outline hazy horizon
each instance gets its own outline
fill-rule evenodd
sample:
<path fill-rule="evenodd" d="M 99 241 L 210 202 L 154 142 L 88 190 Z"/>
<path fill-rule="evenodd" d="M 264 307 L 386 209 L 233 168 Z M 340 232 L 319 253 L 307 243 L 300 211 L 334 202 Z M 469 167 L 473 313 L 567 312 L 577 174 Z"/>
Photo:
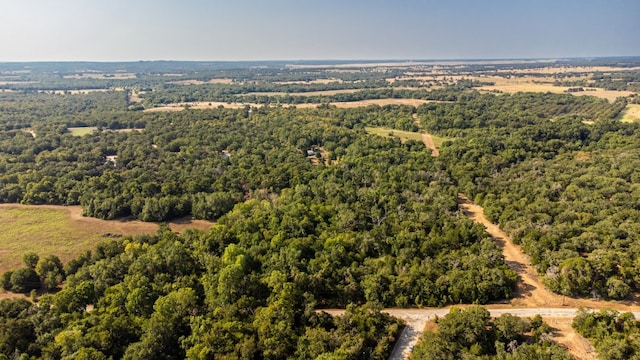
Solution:
<path fill-rule="evenodd" d="M 475 1 L 471 0 L 436 1 L 422 0 L 395 2 L 389 0 L 311 1 L 275 0 L 271 1 L 249 0 L 222 1 L 188 0 L 178 3 L 167 0 L 114 0 L 107 2 L 92 0 L 63 0 L 55 2 L 41 0 L 5 1 L 0 18 L 0 40 L 3 45 L 0 62 L 90 61 L 109 62 L 154 61 L 258 61 L 451 60 L 539 59 L 639 56 L 640 52 L 640 26 L 635 17 L 640 13 L 640 0 L 544 0 L 536 1 L 514 0 Z"/>

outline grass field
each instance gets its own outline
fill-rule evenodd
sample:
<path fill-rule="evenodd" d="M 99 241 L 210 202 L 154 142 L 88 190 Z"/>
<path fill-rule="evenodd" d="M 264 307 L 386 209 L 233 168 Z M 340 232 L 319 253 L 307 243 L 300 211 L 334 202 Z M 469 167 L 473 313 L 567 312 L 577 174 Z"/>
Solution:
<path fill-rule="evenodd" d="M 64 263 L 87 250 L 92 250 L 98 242 L 105 240 L 102 234 L 111 233 L 120 234 L 124 236 L 146 233 L 156 233 L 159 224 L 136 221 L 124 221 L 116 220 L 108 221 L 91 218 L 81 217 L 82 209 L 78 206 L 35 206 L 16 204 L 1 204 L 0 209 L 0 273 L 8 270 L 22 267 L 22 255 L 28 251 L 32 251 L 42 256 L 53 254 L 59 257 Z M 168 223 L 172 230 L 180 232 L 187 228 L 208 229 L 213 223 L 207 221 L 183 219 Z"/>
<path fill-rule="evenodd" d="M 628 104 L 622 114 L 622 116 L 620 120 L 623 122 L 636 122 L 640 121 L 640 105 L 636 104 Z"/>
<path fill-rule="evenodd" d="M 409 140 L 413 140 L 417 141 L 422 142 L 422 137 L 421 133 L 417 132 L 411 132 L 392 129 L 380 127 L 365 127 L 365 131 L 368 133 L 386 137 L 398 137 L 403 143 Z"/>
<path fill-rule="evenodd" d="M 77 136 L 82 136 L 90 134 L 97 130 L 97 127 L 70 127 L 67 129 L 72 135 Z"/>

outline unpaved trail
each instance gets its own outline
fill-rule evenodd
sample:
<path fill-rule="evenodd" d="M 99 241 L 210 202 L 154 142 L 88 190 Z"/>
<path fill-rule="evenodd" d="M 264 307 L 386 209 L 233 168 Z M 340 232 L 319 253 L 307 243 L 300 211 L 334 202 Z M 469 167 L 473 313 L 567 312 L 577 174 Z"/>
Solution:
<path fill-rule="evenodd" d="M 518 286 L 512 304 L 521 307 L 540 307 L 563 306 L 563 297 L 553 293 L 545 288 L 535 271 L 530 265 L 528 258 L 523 254 L 519 247 L 514 244 L 508 235 L 501 230 L 497 225 L 492 223 L 485 217 L 483 208 L 475 204 L 469 199 L 462 194 L 458 194 L 458 199 L 460 208 L 466 216 L 472 220 L 485 226 L 486 230 L 492 238 L 503 250 L 505 261 L 509 267 L 518 273 L 519 279 Z"/>
<path fill-rule="evenodd" d="M 500 229 L 498 225 L 492 223 L 487 219 L 481 206 L 475 204 L 463 194 L 459 194 L 458 198 L 459 206 L 463 213 L 472 220 L 485 226 L 487 231 L 492 238 L 503 250 L 505 261 L 509 267 L 516 271 L 519 277 L 518 286 L 514 299 L 507 304 L 492 304 L 483 306 L 490 311 L 492 317 L 497 317 L 506 313 L 522 317 L 532 317 L 539 314 L 554 329 L 553 340 L 560 345 L 565 347 L 571 356 L 578 360 L 593 360 L 597 358 L 593 347 L 588 340 L 577 333 L 570 325 L 580 306 L 597 310 L 605 308 L 615 309 L 621 312 L 632 312 L 636 318 L 640 318 L 640 307 L 636 298 L 628 301 L 608 301 L 584 299 L 565 298 L 550 291 L 544 286 L 531 265 L 527 256 L 523 254 L 519 246 L 515 245 L 509 236 Z M 436 316 L 441 317 L 449 312 L 450 307 L 435 309 L 383 309 L 382 311 L 405 321 L 405 327 L 389 359 L 409 359 L 412 347 L 418 342 L 426 324 Z M 334 316 L 344 314 L 344 310 L 338 309 L 317 310 L 324 311 Z M 455 305 L 459 307 L 467 307 L 471 305 Z"/>
<path fill-rule="evenodd" d="M 421 135 L 423 143 L 424 143 L 427 148 L 432 150 L 432 157 L 438 157 L 439 155 L 439 151 L 436 146 L 430 134 L 426 133 L 422 128 L 421 124 L 416 114 L 413 114 L 412 117 L 414 122 L 421 130 Z"/>
<path fill-rule="evenodd" d="M 627 301 L 607 301 L 569 298 L 553 293 L 545 287 L 532 267 L 528 258 L 524 255 L 519 246 L 515 245 L 509 236 L 500 229 L 498 225 L 492 223 L 485 217 L 483 208 L 475 203 L 462 194 L 458 194 L 459 206 L 463 213 L 472 220 L 485 226 L 486 230 L 492 238 L 502 249 L 507 265 L 518 273 L 519 279 L 515 296 L 510 303 L 513 307 L 524 308 L 532 308 L 532 310 L 539 311 L 541 307 L 558 307 L 569 306 L 573 308 L 585 307 L 594 309 L 611 308 L 621 311 L 632 311 L 638 318 L 640 308 L 635 300 Z M 571 355 L 578 359 L 596 359 L 595 354 L 589 341 L 577 333 L 571 326 L 571 320 L 563 320 L 565 321 L 549 324 L 556 329 L 554 341 L 566 347 Z M 540 314 L 544 317 L 554 317 L 554 314 Z"/>

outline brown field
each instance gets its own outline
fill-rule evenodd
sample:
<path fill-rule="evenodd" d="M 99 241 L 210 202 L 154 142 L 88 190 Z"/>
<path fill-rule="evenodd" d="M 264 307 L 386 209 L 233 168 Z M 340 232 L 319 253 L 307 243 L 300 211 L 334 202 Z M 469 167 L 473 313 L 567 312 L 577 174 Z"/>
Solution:
<path fill-rule="evenodd" d="M 428 100 L 416 99 L 404 99 L 388 98 L 386 99 L 375 99 L 358 101 L 350 102 L 334 102 L 330 105 L 334 105 L 339 108 L 349 108 L 364 107 L 372 105 L 377 105 L 381 106 L 388 105 L 401 105 L 418 106 L 427 103 L 432 102 Z"/>
<path fill-rule="evenodd" d="M 233 79 L 227 78 L 217 78 L 206 81 L 192 79 L 188 80 L 182 80 L 169 82 L 170 84 L 185 85 L 192 85 L 213 84 L 231 84 L 233 83 Z"/>
<path fill-rule="evenodd" d="M 141 92 L 136 90 L 131 90 L 131 91 L 129 95 L 129 102 L 134 103 L 138 103 L 138 102 L 142 101 L 142 98 L 140 96 Z"/>
<path fill-rule="evenodd" d="M 42 256 L 54 254 L 65 262 L 77 256 L 83 252 L 94 248 L 97 243 L 106 239 L 103 235 L 107 233 L 129 236 L 146 233 L 153 234 L 158 230 L 158 224 L 143 222 L 135 220 L 102 220 L 82 216 L 81 206 L 26 205 L 18 204 L 0 204 L 0 272 L 21 267 L 22 263 L 21 256 L 28 251 L 33 251 Z M 173 221 L 168 224 L 173 231 L 182 232 L 188 228 L 194 228 L 206 231 L 212 226 L 213 222 L 184 218 Z"/>
<path fill-rule="evenodd" d="M 349 93 L 353 93 L 365 90 L 370 90 L 372 89 L 340 89 L 338 90 L 324 90 L 320 91 L 300 92 L 250 92 L 245 95 L 255 95 L 278 96 L 284 96 L 288 95 L 293 96 L 329 96 L 339 94 Z M 373 89 L 374 90 L 378 89 Z"/>
<path fill-rule="evenodd" d="M 174 111 L 181 111 L 188 107 L 192 109 L 209 109 L 216 108 L 220 106 L 227 108 L 235 108 L 233 109 L 243 108 L 247 104 L 241 103 L 210 102 L 190 102 L 186 103 L 176 103 L 168 104 L 164 106 L 156 107 L 143 110 L 145 112 L 151 112 Z M 248 104 L 252 106 L 260 106 L 255 104 Z"/>
<path fill-rule="evenodd" d="M 180 111 L 186 108 L 195 109 L 207 109 L 216 108 L 220 106 L 227 108 L 242 108 L 247 105 L 254 107 L 271 106 L 277 106 L 273 104 L 236 103 L 212 102 L 192 102 L 190 103 L 175 103 L 153 108 L 145 109 L 144 112 Z M 348 102 L 333 102 L 329 105 L 334 105 L 339 108 L 349 108 L 364 107 L 372 105 L 377 105 L 381 106 L 388 105 L 404 105 L 417 106 L 434 101 L 415 99 L 403 99 L 390 98 L 386 99 L 376 99 Z M 303 104 L 280 104 L 284 107 L 309 108 L 315 108 L 322 104 L 316 103 L 305 103 Z"/>
<path fill-rule="evenodd" d="M 636 122 L 640 121 L 640 105 L 636 104 L 630 104 L 628 105 L 627 105 L 622 115 L 621 120 L 623 122 Z"/>
<path fill-rule="evenodd" d="M 342 79 L 332 78 L 328 78 L 324 79 L 316 79 L 309 81 L 286 81 L 274 82 L 274 84 L 286 85 L 299 84 L 307 85 L 308 84 L 321 84 L 338 83 L 342 83 L 343 81 Z"/>
<path fill-rule="evenodd" d="M 539 92 L 566 93 L 569 87 L 563 86 L 556 86 L 552 84 L 555 79 L 548 77 L 541 78 L 541 77 L 526 76 L 506 78 L 497 76 L 476 76 L 467 78 L 475 80 L 493 82 L 495 85 L 486 85 L 479 88 L 479 90 L 488 91 L 501 91 L 506 93 L 525 92 Z M 598 88 L 585 88 L 586 91 L 578 92 L 572 92 L 571 94 L 577 96 L 594 96 L 606 99 L 612 103 L 618 97 L 625 97 L 634 93 L 630 91 L 620 91 L 606 90 Z"/>

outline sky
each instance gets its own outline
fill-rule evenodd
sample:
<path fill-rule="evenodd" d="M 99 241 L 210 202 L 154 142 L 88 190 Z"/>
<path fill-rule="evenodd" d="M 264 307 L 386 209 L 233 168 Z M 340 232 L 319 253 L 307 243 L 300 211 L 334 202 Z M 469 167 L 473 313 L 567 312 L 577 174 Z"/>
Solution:
<path fill-rule="evenodd" d="M 0 61 L 105 61 L 184 60 L 227 61 L 234 60 L 380 60 L 554 58 L 640 55 L 640 0 L 208 0 L 0 0 Z"/>

